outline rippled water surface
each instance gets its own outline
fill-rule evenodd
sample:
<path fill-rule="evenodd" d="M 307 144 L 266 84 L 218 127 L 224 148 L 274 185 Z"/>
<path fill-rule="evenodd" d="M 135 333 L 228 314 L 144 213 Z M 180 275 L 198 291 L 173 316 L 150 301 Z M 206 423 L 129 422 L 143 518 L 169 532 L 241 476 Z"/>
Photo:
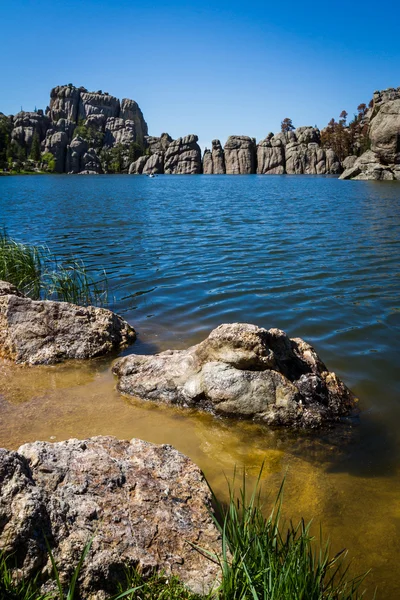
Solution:
<path fill-rule="evenodd" d="M 330 369 L 335 370 L 359 397 L 362 414 L 359 427 L 310 434 L 273 431 L 251 424 L 219 420 L 207 415 L 130 401 L 117 394 L 110 370 L 111 359 L 34 369 L 18 368 L 0 362 L 0 446 L 17 447 L 25 441 L 112 434 L 122 438 L 139 437 L 156 442 L 169 442 L 193 458 L 202 467 L 211 484 L 221 496 L 225 494 L 224 474 L 231 475 L 234 465 L 244 466 L 252 477 L 264 460 L 266 487 L 274 492 L 287 470 L 285 511 L 294 518 L 303 515 L 323 524 L 336 549 L 346 545 L 354 559 L 355 572 L 373 567 L 369 588 L 379 585 L 378 598 L 397 599 L 400 595 L 397 571 L 400 555 L 400 184 L 391 182 L 343 182 L 331 177 L 291 176 L 164 176 L 155 178 L 119 176 L 0 177 L 0 225 L 5 225 L 10 235 L 22 241 L 46 244 L 60 257 L 79 256 L 94 270 L 107 269 L 114 308 L 131 322 L 139 332 L 139 339 L 128 352 L 148 353 L 167 348 L 183 348 L 204 338 L 212 328 L 224 322 L 243 321 L 286 330 L 292 336 L 301 336 L 314 345 Z"/>

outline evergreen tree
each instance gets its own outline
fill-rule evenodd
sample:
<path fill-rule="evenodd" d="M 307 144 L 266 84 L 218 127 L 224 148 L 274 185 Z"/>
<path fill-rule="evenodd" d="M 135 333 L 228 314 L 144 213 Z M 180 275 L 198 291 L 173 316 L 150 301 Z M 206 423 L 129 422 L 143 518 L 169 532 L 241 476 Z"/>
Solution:
<path fill-rule="evenodd" d="M 294 130 L 295 128 L 292 122 L 292 119 L 288 118 L 285 118 L 281 123 L 281 131 L 284 132 L 288 132 Z"/>
<path fill-rule="evenodd" d="M 36 162 L 39 162 L 41 157 L 40 143 L 40 139 L 38 133 L 34 132 L 32 140 L 30 155 L 30 158 Z"/>

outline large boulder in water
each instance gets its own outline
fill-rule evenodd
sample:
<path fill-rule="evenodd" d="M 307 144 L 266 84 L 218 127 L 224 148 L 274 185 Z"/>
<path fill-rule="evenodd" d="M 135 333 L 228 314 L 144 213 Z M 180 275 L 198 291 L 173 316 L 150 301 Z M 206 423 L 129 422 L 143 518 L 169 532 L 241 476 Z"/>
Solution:
<path fill-rule="evenodd" d="M 300 338 L 291 339 L 280 329 L 265 330 L 254 325 L 234 323 L 222 325 L 213 331 L 205 341 L 186 350 L 176 351 L 169 350 L 153 356 L 132 355 L 118 360 L 112 370 L 119 377 L 118 386 L 120 391 L 144 400 L 150 400 L 207 410 L 215 414 L 248 418 L 269 424 L 310 427 L 315 427 L 327 422 L 338 421 L 342 417 L 351 413 L 355 405 L 355 397 L 333 372 L 329 372 L 312 347 Z"/>
<path fill-rule="evenodd" d="M 85 561 L 78 581 L 81 598 L 96 600 L 109 598 L 117 583 L 125 581 L 125 569 L 136 568 L 148 573 L 157 570 L 176 575 L 194 592 L 207 593 L 219 575 L 219 567 L 192 546 L 196 545 L 212 555 L 220 552 L 220 537 L 212 518 L 211 493 L 200 470 L 191 460 L 168 445 L 156 445 L 136 439 L 129 442 L 110 437 L 96 437 L 81 441 L 74 439 L 57 443 L 37 442 L 21 446 L 17 453 L 0 449 L 0 549 L 13 555 L 13 560 L 26 576 L 31 576 L 40 568 L 43 578 L 49 577 L 52 569 L 44 535 L 48 540 L 63 583 L 69 582 L 86 544 L 92 539 L 90 552 Z"/>
<path fill-rule="evenodd" d="M 68 359 L 86 359 L 100 356 L 123 347 L 134 341 L 136 337 L 134 329 L 118 315 L 106 309 L 90 306 L 84 307 L 65 302 L 45 301 L 34 301 L 29 298 L 23 297 L 3 282 L 0 284 L 0 356 L 21 363 L 33 365 L 55 363 Z"/>

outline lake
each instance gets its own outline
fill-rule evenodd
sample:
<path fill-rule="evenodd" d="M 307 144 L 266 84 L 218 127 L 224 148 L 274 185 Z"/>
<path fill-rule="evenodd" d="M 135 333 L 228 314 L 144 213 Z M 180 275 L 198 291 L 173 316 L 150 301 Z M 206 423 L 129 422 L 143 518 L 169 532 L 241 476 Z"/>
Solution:
<path fill-rule="evenodd" d="M 22 368 L 0 362 L 0 447 L 16 448 L 24 442 L 110 434 L 123 438 L 139 437 L 156 443 L 171 443 L 199 464 L 213 488 L 222 498 L 226 493 L 225 475 L 230 478 L 236 465 L 254 479 L 263 461 L 265 490 L 275 494 L 285 473 L 285 515 L 311 519 L 330 536 L 335 550 L 348 547 L 355 573 L 373 568 L 367 583 L 371 593 L 378 584 L 378 598 L 393 599 L 400 597 L 400 583 L 396 572 L 400 557 L 400 182 L 341 181 L 332 176 L 162 176 L 154 178 L 127 176 L 59 176 L 0 177 L 0 224 L 18 241 L 48 245 L 60 258 L 79 257 L 95 272 L 107 271 L 112 307 L 138 330 L 138 341 L 126 352 L 151 353 L 168 348 L 183 348 L 198 342 L 220 323 L 240 321 L 284 329 L 291 337 L 301 337 L 313 344 L 329 369 L 335 371 L 360 399 L 361 416 L 359 424 L 310 433 L 268 429 L 251 423 L 214 418 L 209 415 L 130 400 L 117 393 L 110 366 L 114 357 L 50 367 Z"/>

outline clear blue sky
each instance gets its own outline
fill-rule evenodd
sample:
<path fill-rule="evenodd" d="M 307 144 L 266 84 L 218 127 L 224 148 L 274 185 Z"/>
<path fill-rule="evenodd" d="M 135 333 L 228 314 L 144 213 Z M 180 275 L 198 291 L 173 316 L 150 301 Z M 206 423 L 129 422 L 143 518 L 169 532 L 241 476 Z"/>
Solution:
<path fill-rule="evenodd" d="M 166 131 L 174 137 L 197 132 L 202 146 L 209 145 L 213 138 L 219 138 L 224 142 L 229 134 L 245 134 L 261 139 L 270 131 L 279 131 L 281 118 L 291 117 L 295 125 L 324 125 L 344 109 L 352 115 L 359 103 L 369 101 L 374 90 L 400 86 L 400 2 L 393 0 L 338 3 L 299 1 L 182 1 L 68 0 L 0 0 L 0 40 L 1 44 L 0 109 L 5 114 L 47 106 L 51 87 L 71 82 L 94 90 L 101 89 L 121 98 L 134 98 L 141 106 L 152 136 Z"/>

